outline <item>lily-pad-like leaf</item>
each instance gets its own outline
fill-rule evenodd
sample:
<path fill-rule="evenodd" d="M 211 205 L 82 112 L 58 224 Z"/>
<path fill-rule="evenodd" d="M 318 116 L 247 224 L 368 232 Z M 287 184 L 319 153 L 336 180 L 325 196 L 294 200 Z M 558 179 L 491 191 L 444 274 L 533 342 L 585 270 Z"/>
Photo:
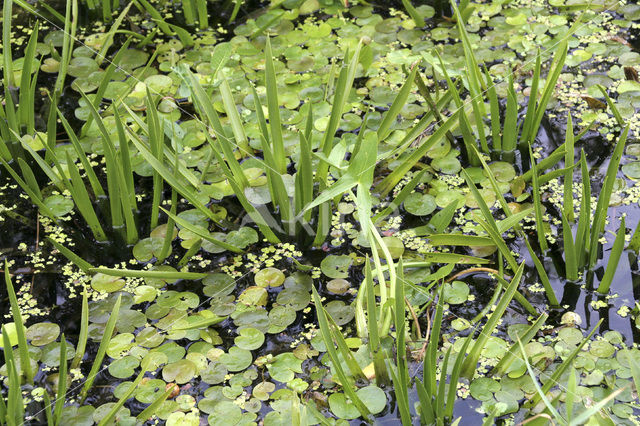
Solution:
<path fill-rule="evenodd" d="M 235 288 L 236 284 L 233 278 L 227 274 L 219 273 L 213 273 L 204 278 L 202 281 L 204 285 L 203 292 L 207 297 L 216 296 L 225 296 L 233 292 Z"/>
<path fill-rule="evenodd" d="M 199 415 L 195 412 L 189 412 L 185 413 L 180 411 L 177 411 L 170 414 L 167 419 L 166 424 L 168 426 L 199 426 L 200 422 Z"/>
<path fill-rule="evenodd" d="M 146 317 L 144 313 L 138 310 L 126 309 L 121 309 L 119 312 L 117 321 L 116 323 L 116 327 L 119 332 L 128 333 L 133 333 L 137 329 L 144 326 L 146 322 Z"/>
<path fill-rule="evenodd" d="M 302 373 L 302 360 L 298 359 L 292 352 L 287 352 L 275 356 L 273 361 L 266 366 L 272 379 L 284 383 L 291 381 L 295 377 L 295 373 Z"/>
<path fill-rule="evenodd" d="M 453 175 L 458 173 L 461 169 L 461 164 L 453 150 L 450 153 L 443 157 L 437 158 L 433 160 L 431 164 L 433 168 L 445 174 Z"/>
<path fill-rule="evenodd" d="M 34 324 L 27 329 L 25 334 L 27 339 L 30 340 L 33 346 L 43 346 L 56 340 L 60 333 L 60 327 L 56 324 L 43 322 L 41 323 Z"/>
<path fill-rule="evenodd" d="M 178 384 L 183 384 L 189 382 L 194 377 L 197 372 L 196 364 L 187 359 L 182 359 L 168 364 L 163 368 L 162 373 L 163 379 L 167 382 L 175 382 Z"/>
<path fill-rule="evenodd" d="M 579 329 L 575 328 L 562 328 L 558 333 L 558 340 L 570 346 L 577 345 L 582 341 L 584 337 L 582 333 Z"/>
<path fill-rule="evenodd" d="M 349 269 L 353 262 L 353 258 L 349 256 L 345 255 L 328 255 L 322 260 L 321 265 L 321 269 L 324 274 L 330 278 L 347 278 Z"/>
<path fill-rule="evenodd" d="M 340 279 L 334 279 L 328 282 L 327 285 L 327 290 L 335 294 L 344 294 L 350 288 L 350 284 L 347 280 L 338 278 Z"/>
<path fill-rule="evenodd" d="M 133 343 L 134 339 L 134 335 L 131 333 L 122 333 L 113 337 L 109 342 L 107 349 L 107 353 L 110 357 L 115 359 L 120 358 L 131 348 L 136 344 Z"/>
<path fill-rule="evenodd" d="M 286 306 L 275 306 L 269 313 L 269 327 L 268 332 L 273 334 L 282 332 L 291 324 L 295 321 L 296 317 L 296 311 Z"/>
<path fill-rule="evenodd" d="M 220 426 L 232 424 L 239 424 L 242 419 L 242 409 L 232 401 L 224 400 L 216 404 L 212 413 L 209 415 L 208 420 L 209 425 L 218 425 Z"/>
<path fill-rule="evenodd" d="M 197 307 L 199 303 L 199 298 L 195 293 L 189 292 L 179 292 L 170 290 L 161 294 L 157 299 L 157 304 L 162 307 L 166 307 L 184 311 Z"/>
<path fill-rule="evenodd" d="M 135 369 L 140 365 L 140 361 L 135 357 L 131 355 L 127 355 L 110 363 L 108 369 L 109 373 L 114 377 L 121 379 L 125 379 L 131 377 L 135 373 Z"/>
<path fill-rule="evenodd" d="M 154 379 L 144 380 L 140 384 L 136 390 L 134 395 L 136 400 L 143 403 L 148 404 L 152 402 L 165 392 L 166 388 L 166 384 L 163 380 L 159 379 Z"/>
<path fill-rule="evenodd" d="M 156 74 L 145 78 L 144 82 L 152 93 L 157 93 L 164 94 L 169 93 L 171 89 L 173 84 L 173 80 L 169 77 L 165 75 L 160 74 Z"/>
<path fill-rule="evenodd" d="M 110 293 L 115 292 L 123 288 L 125 284 L 125 280 L 121 277 L 117 277 L 100 273 L 96 273 L 93 277 L 91 283 L 92 288 L 97 291 Z"/>
<path fill-rule="evenodd" d="M 253 396 L 259 400 L 264 401 L 269 400 L 269 394 L 275 390 L 275 384 L 271 382 L 265 381 L 254 386 L 253 391 Z"/>
<path fill-rule="evenodd" d="M 267 311 L 263 309 L 252 309 L 241 312 L 237 315 L 234 315 L 234 323 L 238 328 L 251 327 L 255 328 L 266 333 L 269 328 L 269 319 Z"/>
<path fill-rule="evenodd" d="M 589 348 L 589 352 L 594 355 L 600 358 L 610 358 L 615 352 L 615 347 L 610 343 L 604 340 L 597 340 L 591 342 Z"/>
<path fill-rule="evenodd" d="M 385 393 L 381 389 L 374 385 L 370 385 L 357 391 L 356 394 L 369 410 L 373 414 L 377 414 L 383 411 L 387 404 L 387 399 Z M 348 420 L 357 418 L 361 415 L 354 404 L 349 400 L 345 394 L 341 393 L 334 393 L 328 397 L 330 409 L 337 417 Z"/>
<path fill-rule="evenodd" d="M 265 339 L 265 335 L 260 331 L 254 328 L 244 328 L 239 331 L 239 335 L 234 340 L 235 343 L 239 348 L 247 350 L 254 350 L 259 348 L 264 343 Z"/>
<path fill-rule="evenodd" d="M 61 217 L 66 215 L 73 210 L 74 204 L 72 200 L 68 198 L 58 194 L 45 198 L 44 203 L 51 211 L 56 217 Z"/>
<path fill-rule="evenodd" d="M 286 288 L 279 293 L 277 297 L 276 302 L 281 305 L 287 305 L 291 308 L 297 311 L 305 308 L 310 303 L 311 297 L 309 291 L 303 288 L 297 287 L 290 287 Z"/>
<path fill-rule="evenodd" d="M 253 228 L 247 227 L 243 227 L 238 230 L 229 232 L 226 237 L 225 241 L 233 246 L 243 249 L 249 245 L 258 242 L 258 234 Z"/>
<path fill-rule="evenodd" d="M 234 346 L 230 348 L 228 353 L 223 353 L 220 357 L 220 361 L 226 366 L 228 370 L 232 372 L 236 372 L 241 371 L 247 368 L 251 364 L 253 360 L 251 352 L 245 349 L 241 349 L 240 347 Z"/>
<path fill-rule="evenodd" d="M 503 161 L 499 161 L 490 164 L 489 167 L 495 178 L 499 182 L 511 182 L 516 176 L 516 172 L 512 164 Z"/>
<path fill-rule="evenodd" d="M 228 372 L 227 368 L 224 364 L 220 362 L 215 361 L 209 363 L 206 368 L 200 371 L 200 375 L 202 380 L 206 383 L 212 385 L 218 384 L 223 382 Z"/>
<path fill-rule="evenodd" d="M 91 426 L 94 424 L 93 415 L 95 408 L 89 405 L 86 405 L 81 407 L 71 406 L 67 406 L 63 408 L 60 424 L 60 426 Z"/>
<path fill-rule="evenodd" d="M 473 397 L 478 400 L 487 401 L 493 399 L 493 394 L 501 389 L 500 384 L 496 380 L 486 377 L 479 377 L 471 382 L 470 387 L 470 392 Z"/>
<path fill-rule="evenodd" d="M 423 194 L 415 192 L 410 194 L 407 197 L 404 202 L 404 209 L 409 213 L 418 216 L 423 216 L 431 214 L 435 210 L 437 206 L 435 198 L 429 194 Z"/>
<path fill-rule="evenodd" d="M 463 303 L 467 300 L 469 293 L 469 288 L 467 284 L 461 281 L 454 281 L 451 283 L 446 283 L 444 289 L 444 299 L 446 303 L 453 304 L 459 304 Z"/>
<path fill-rule="evenodd" d="M 137 334 L 135 339 L 137 344 L 143 347 L 148 348 L 153 348 L 159 346 L 165 340 L 165 336 L 159 332 L 156 328 L 152 327 L 146 327 Z"/>
<path fill-rule="evenodd" d="M 175 362 L 179 360 L 185 356 L 186 351 L 183 347 L 179 345 L 174 342 L 168 342 L 156 348 L 154 348 L 152 352 L 159 352 L 164 354 L 167 358 L 166 362 L 170 363 Z"/>
<path fill-rule="evenodd" d="M 254 278 L 256 285 L 263 287 L 277 287 L 283 284 L 285 280 L 285 275 L 281 270 L 272 267 L 268 267 L 260 270 L 256 274 Z"/>
<path fill-rule="evenodd" d="M 403 255 L 405 248 L 403 243 L 401 239 L 393 236 L 386 236 L 381 239 L 389 251 L 393 259 L 398 259 Z"/>
<path fill-rule="evenodd" d="M 134 289 L 135 296 L 134 300 L 136 304 L 146 302 L 153 302 L 155 299 L 157 294 L 155 288 L 149 285 L 141 285 Z"/>
<path fill-rule="evenodd" d="M 266 305 L 268 297 L 268 293 L 266 289 L 262 287 L 255 286 L 251 286 L 246 289 L 242 292 L 238 298 L 238 302 L 242 303 L 248 306 L 262 306 Z"/>
<path fill-rule="evenodd" d="M 353 306 L 345 304 L 343 301 L 337 300 L 333 300 L 325 305 L 325 309 L 337 325 L 341 326 L 347 324 L 353 319 L 355 315 L 355 311 Z"/>
<path fill-rule="evenodd" d="M 164 238 L 149 237 L 141 240 L 134 246 L 133 250 L 133 254 L 136 259 L 141 262 L 145 262 L 149 261 L 161 253 L 164 245 Z"/>
<path fill-rule="evenodd" d="M 638 180 L 640 179 L 640 161 L 635 161 L 630 163 L 624 164 L 621 168 L 622 172 L 629 178 L 631 179 Z"/>

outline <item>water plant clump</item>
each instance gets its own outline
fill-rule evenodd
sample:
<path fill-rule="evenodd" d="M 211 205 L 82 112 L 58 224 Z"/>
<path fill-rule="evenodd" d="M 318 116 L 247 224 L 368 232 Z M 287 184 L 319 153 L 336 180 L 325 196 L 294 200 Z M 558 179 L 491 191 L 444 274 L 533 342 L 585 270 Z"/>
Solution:
<path fill-rule="evenodd" d="M 0 126 L 0 254 L 3 259 L 0 424 L 167 424 L 171 425 L 400 423 L 405 424 L 585 424 L 638 423 L 640 307 L 636 287 L 640 234 L 638 222 L 638 35 L 640 8 L 634 3 L 540 1 L 376 2 L 334 0 L 133 2 L 101 1 L 26 2 L 15 0 L 3 3 Z"/>

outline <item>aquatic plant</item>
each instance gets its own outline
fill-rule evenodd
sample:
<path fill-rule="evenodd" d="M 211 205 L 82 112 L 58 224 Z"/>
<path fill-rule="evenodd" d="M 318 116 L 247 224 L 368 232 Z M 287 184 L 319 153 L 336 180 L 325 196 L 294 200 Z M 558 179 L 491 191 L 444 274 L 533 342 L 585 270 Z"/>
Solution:
<path fill-rule="evenodd" d="M 10 2 L 3 3 L 3 102 L 0 108 L 0 161 L 8 174 L 0 187 L 5 202 L 0 206 L 3 248 L 8 304 L 2 332 L 0 423 L 94 424 L 162 422 L 169 424 L 333 424 L 352 420 L 436 424 L 470 421 L 575 424 L 593 416 L 621 422 L 637 415 L 638 353 L 630 344 L 640 318 L 634 297 L 621 288 L 620 270 L 636 262 L 640 226 L 624 248 L 637 194 L 638 164 L 635 51 L 617 38 L 638 19 L 635 5 L 451 3 L 451 11 L 440 1 L 433 7 L 403 0 L 383 10 L 364 2 L 329 0 L 277 0 L 256 12 L 249 2 L 67 1 L 63 10 L 42 2 L 12 2 L 38 19 L 34 32 L 19 31 Z M 459 408 L 471 404 L 479 410 L 456 419 Z M 584 295 L 585 309 L 575 304 Z"/>

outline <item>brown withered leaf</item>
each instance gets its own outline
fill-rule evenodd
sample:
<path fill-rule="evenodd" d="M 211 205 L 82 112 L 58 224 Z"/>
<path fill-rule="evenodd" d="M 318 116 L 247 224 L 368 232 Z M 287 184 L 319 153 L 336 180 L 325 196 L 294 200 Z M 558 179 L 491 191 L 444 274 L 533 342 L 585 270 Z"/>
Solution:
<path fill-rule="evenodd" d="M 618 42 L 628 47 L 632 47 L 632 46 L 627 40 L 623 38 L 618 36 L 613 36 L 615 37 L 611 37 L 610 40 Z"/>
<path fill-rule="evenodd" d="M 583 95 L 582 97 L 587 103 L 589 107 L 590 108 L 594 110 L 602 109 L 602 110 L 606 109 L 607 105 L 603 102 L 595 98 L 589 96 Z"/>
<path fill-rule="evenodd" d="M 640 82 L 638 71 L 633 67 L 632 67 L 626 66 L 628 67 L 624 67 L 624 72 L 626 80 Z"/>

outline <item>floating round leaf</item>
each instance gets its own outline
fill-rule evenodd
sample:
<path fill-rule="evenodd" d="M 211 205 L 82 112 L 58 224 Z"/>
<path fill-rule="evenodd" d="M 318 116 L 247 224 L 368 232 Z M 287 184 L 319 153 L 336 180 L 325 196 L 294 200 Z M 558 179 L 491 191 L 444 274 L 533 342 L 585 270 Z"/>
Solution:
<path fill-rule="evenodd" d="M 250 351 L 234 346 L 229 349 L 228 353 L 223 353 L 220 357 L 220 361 L 226 366 L 228 370 L 232 372 L 236 372 L 244 370 L 251 364 L 253 360 L 252 355 Z"/>
<path fill-rule="evenodd" d="M 216 297 L 212 300 L 211 305 L 211 311 L 216 315 L 221 316 L 225 316 L 229 315 L 234 312 L 236 308 L 235 302 L 235 298 L 232 294 L 227 296 Z"/>
<path fill-rule="evenodd" d="M 227 234 L 226 239 L 227 243 L 239 248 L 244 249 L 249 245 L 258 242 L 258 233 L 252 228 L 247 227 L 243 227 L 236 231 L 232 231 Z"/>
<path fill-rule="evenodd" d="M 92 288 L 97 291 L 111 293 L 119 290 L 123 288 L 125 284 L 124 278 L 112 276 L 100 273 L 96 273 L 93 277 L 91 283 Z"/>
<path fill-rule="evenodd" d="M 205 369 L 199 372 L 202 380 L 206 383 L 212 385 L 218 384 L 224 382 L 226 376 L 228 372 L 227 367 L 223 363 L 214 361 L 209 363 Z"/>
<path fill-rule="evenodd" d="M 482 197 L 485 203 L 490 207 L 495 203 L 496 199 L 496 195 L 492 189 L 487 189 L 483 188 L 478 191 Z M 470 191 L 465 198 L 465 202 L 468 207 L 473 208 L 478 208 L 479 206 L 477 201 L 474 195 Z"/>
<path fill-rule="evenodd" d="M 269 319 L 267 311 L 263 309 L 254 309 L 252 310 L 247 310 L 237 314 L 237 316 L 234 312 L 234 323 L 239 329 L 245 327 L 252 327 L 266 333 L 269 328 Z"/>
<path fill-rule="evenodd" d="M 622 171 L 628 178 L 638 180 L 640 179 L 640 161 L 635 161 L 623 165 L 621 168 Z"/>
<path fill-rule="evenodd" d="M 81 77 L 86 77 L 93 72 L 99 69 L 98 65 L 94 59 L 86 57 L 74 57 L 70 62 L 67 69 L 67 73 L 71 76 L 80 78 Z"/>
<path fill-rule="evenodd" d="M 285 279 L 284 273 L 280 270 L 275 268 L 270 267 L 262 269 L 255 274 L 254 280 L 257 285 L 261 287 L 277 287 L 283 284 Z"/>
<path fill-rule="evenodd" d="M 149 261 L 153 258 L 158 256 L 162 252 L 164 245 L 164 238 L 159 238 L 149 237 L 151 238 L 146 238 L 139 241 L 136 244 L 133 249 L 133 254 L 136 259 L 141 262 L 145 262 Z"/>
<path fill-rule="evenodd" d="M 413 192 L 407 197 L 404 202 L 404 208 L 407 212 L 418 216 L 422 216 L 431 214 L 437 207 L 435 199 L 432 195 L 428 194 L 422 194 L 417 192 Z"/>
<path fill-rule="evenodd" d="M 467 300 L 469 293 L 469 288 L 467 284 L 461 281 L 454 281 L 451 283 L 446 283 L 444 290 L 444 296 L 446 303 L 455 304 L 459 304 L 463 303 Z"/>
<path fill-rule="evenodd" d="M 119 332 L 124 333 L 133 333 L 137 329 L 144 326 L 146 322 L 146 318 L 145 314 L 141 311 L 123 308 L 118 312 L 118 318 L 116 322 L 116 327 Z"/>
<path fill-rule="evenodd" d="M 344 255 L 327 255 L 321 262 L 321 269 L 323 273 L 327 276 L 331 278 L 347 278 L 349 269 L 353 262 L 353 260 L 350 256 Z"/>
<path fill-rule="evenodd" d="M 455 155 L 451 155 L 451 151 L 448 155 L 434 159 L 431 164 L 434 169 L 443 173 L 453 175 L 458 173 L 461 169 L 461 164 Z"/>
<path fill-rule="evenodd" d="M 242 303 L 248 306 L 262 306 L 266 305 L 268 297 L 268 292 L 264 287 L 252 286 L 246 289 L 242 292 L 238 298 L 238 302 Z"/>
<path fill-rule="evenodd" d="M 615 347 L 610 343 L 604 340 L 597 340 L 591 342 L 589 348 L 590 353 L 598 357 L 603 358 L 608 358 L 612 356 L 615 352 Z"/>
<path fill-rule="evenodd" d="M 56 324 L 43 322 L 34 324 L 27 329 L 25 334 L 27 339 L 31 341 L 30 343 L 35 346 L 43 346 L 56 340 L 60 333 L 60 327 Z"/>
<path fill-rule="evenodd" d="M 66 215 L 73 210 L 74 204 L 72 200 L 61 195 L 53 195 L 48 197 L 44 200 L 44 204 L 49 208 L 56 217 L 61 217 Z"/>
<path fill-rule="evenodd" d="M 113 410 L 116 408 L 116 402 L 112 402 L 103 404 L 96 408 L 92 415 L 94 423 L 99 423 L 103 419 Z M 117 418 L 119 423 L 129 424 L 133 419 L 133 424 L 135 424 L 135 418 L 130 418 L 130 411 L 127 407 L 122 407 L 117 410 L 115 418 Z"/>
<path fill-rule="evenodd" d="M 116 360 L 110 363 L 108 368 L 109 372 L 113 377 L 121 379 L 125 379 L 131 377 L 135 373 L 135 369 L 139 366 L 140 362 L 136 357 L 129 355 L 122 358 Z"/>
<path fill-rule="evenodd" d="M 148 87 L 152 94 L 166 94 L 170 92 L 173 84 L 173 80 L 169 77 L 165 75 L 160 74 L 156 74 L 148 77 L 143 81 Z"/>
<path fill-rule="evenodd" d="M 343 279 L 333 279 L 327 283 L 327 290 L 335 294 L 344 294 L 350 288 L 350 284 L 347 280 Z"/>
<path fill-rule="evenodd" d="M 192 412 L 184 413 L 182 412 L 174 412 L 169 415 L 166 421 L 166 426 L 200 426 L 200 420 L 197 412 Z"/>
<path fill-rule="evenodd" d="M 271 382 L 265 381 L 257 384 L 253 389 L 253 396 L 259 400 L 263 401 L 267 401 L 269 398 L 269 394 L 275 390 L 275 384 Z"/>
<path fill-rule="evenodd" d="M 508 349 L 508 345 L 506 341 L 496 336 L 490 336 L 486 344 L 481 353 L 481 355 L 487 358 L 501 358 L 505 353 Z"/>
<path fill-rule="evenodd" d="M 217 403 L 214 408 L 214 411 L 209 415 L 208 420 L 209 425 L 216 426 L 223 426 L 233 424 L 240 424 L 242 417 L 242 409 L 232 401 L 224 400 Z"/>
<path fill-rule="evenodd" d="M 277 297 L 276 302 L 281 305 L 286 305 L 297 311 L 305 308 L 310 303 L 311 297 L 309 291 L 303 288 L 295 287 L 290 287 L 283 290 L 279 292 Z"/>
<path fill-rule="evenodd" d="M 264 343 L 265 339 L 265 335 L 260 331 L 254 328 L 244 328 L 239 331 L 239 336 L 234 339 L 235 344 L 241 349 L 250 350 L 254 350 L 259 348 Z"/>
<path fill-rule="evenodd" d="M 136 304 L 146 302 L 151 302 L 155 300 L 156 296 L 156 290 L 154 287 L 147 285 L 142 285 L 135 288 L 134 290 L 135 296 L 135 300 L 134 298 Z"/>
<path fill-rule="evenodd" d="M 302 373 L 302 360 L 295 357 L 293 353 L 289 352 L 276 355 L 271 363 L 267 364 L 267 368 L 272 379 L 284 383 L 291 381 L 295 377 L 295 373 Z"/>
<path fill-rule="evenodd" d="M 271 202 L 271 195 L 268 186 L 264 185 L 263 186 L 249 187 L 245 188 L 244 193 L 247 198 L 252 204 L 257 205 L 263 205 Z"/>
<path fill-rule="evenodd" d="M 59 71 L 60 67 L 60 62 L 57 60 L 53 58 L 47 57 L 49 58 L 45 58 L 40 68 L 42 72 L 51 73 L 56 73 Z"/>
<path fill-rule="evenodd" d="M 199 304 L 199 300 L 198 296 L 194 293 L 190 292 L 178 292 L 171 290 L 163 293 L 158 297 L 157 302 L 159 306 L 173 308 L 182 311 L 195 308 Z"/>
<path fill-rule="evenodd" d="M 67 406 L 63 408 L 60 424 L 62 426 L 91 426 L 94 424 L 93 415 L 95 408 L 89 405 L 86 405 L 81 407 L 73 406 Z M 126 409 L 123 407 L 125 411 Z"/>
<path fill-rule="evenodd" d="M 584 337 L 582 333 L 579 329 L 573 328 L 562 328 L 558 333 L 558 337 L 559 341 L 566 343 L 568 345 L 577 345 L 582 341 Z"/>
<path fill-rule="evenodd" d="M 174 342 L 168 342 L 156 348 L 154 348 L 152 352 L 159 352 L 167 356 L 167 362 L 171 363 L 179 360 L 183 358 L 186 354 L 186 350 L 181 346 L 180 346 Z"/>
<path fill-rule="evenodd" d="M 118 66 L 128 70 L 132 70 L 136 68 L 140 67 L 146 64 L 149 54 L 141 50 L 135 49 L 128 49 L 125 55 L 122 56 L 118 65 Z"/>
<path fill-rule="evenodd" d="M 236 284 L 234 280 L 231 276 L 223 273 L 213 273 L 204 278 L 202 282 L 203 282 L 204 286 L 203 291 L 205 295 L 209 297 L 214 296 L 225 296 L 231 293 L 235 288 Z"/>
<path fill-rule="evenodd" d="M 499 162 L 494 162 L 489 165 L 489 169 L 491 170 L 495 177 L 498 182 L 509 182 L 513 180 L 516 176 L 516 172 L 513 166 L 509 163 L 502 161 L 497 161 Z"/>
<path fill-rule="evenodd" d="M 275 306 L 269 313 L 269 325 L 268 332 L 273 334 L 282 332 L 291 324 L 295 321 L 296 317 L 296 312 L 288 307 L 286 306 Z"/>
<path fill-rule="evenodd" d="M 405 248 L 402 240 L 396 237 L 390 236 L 386 236 L 381 239 L 389 251 L 393 259 L 397 259 L 401 257 L 404 252 Z"/>
<path fill-rule="evenodd" d="M 337 300 L 333 300 L 325 305 L 325 309 L 337 325 L 341 326 L 347 324 L 354 318 L 355 314 L 354 308 L 350 305 L 346 305 L 343 301 Z"/>
<path fill-rule="evenodd" d="M 167 382 L 175 382 L 178 384 L 183 384 L 189 382 L 194 377 L 197 372 L 197 366 L 191 361 L 186 359 L 182 359 L 166 365 L 163 369 L 162 372 L 163 379 Z"/>
<path fill-rule="evenodd" d="M 158 330 L 153 327 L 146 327 L 137 334 L 135 339 L 137 344 L 147 348 L 153 348 L 159 346 L 163 342 L 165 338 L 163 334 L 159 333 Z"/>
<path fill-rule="evenodd" d="M 378 387 L 374 385 L 370 385 L 362 388 L 355 392 L 358 397 L 364 404 L 371 413 L 375 415 L 381 413 L 387 405 L 387 398 L 384 392 Z"/>
<path fill-rule="evenodd" d="M 114 336 L 109 342 L 107 349 L 107 354 L 112 358 L 121 358 L 125 353 L 136 344 L 133 343 L 134 335 L 130 333 L 122 333 Z"/>
<path fill-rule="evenodd" d="M 341 393 L 333 393 L 328 398 L 330 410 L 337 418 L 349 420 L 358 418 L 360 415 L 358 410 L 354 404 L 347 398 L 345 394 Z"/>

